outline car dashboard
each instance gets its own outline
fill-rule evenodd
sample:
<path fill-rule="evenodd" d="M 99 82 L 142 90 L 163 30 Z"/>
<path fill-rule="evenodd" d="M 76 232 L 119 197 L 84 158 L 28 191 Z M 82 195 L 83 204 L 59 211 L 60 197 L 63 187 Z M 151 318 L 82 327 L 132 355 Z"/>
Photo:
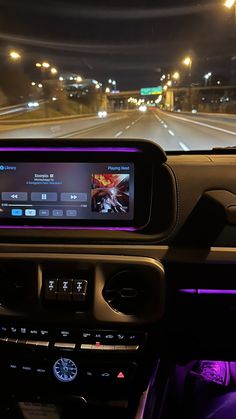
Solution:
<path fill-rule="evenodd" d="M 137 140 L 92 140 L 1 141 L 0 186 L 0 331 L 2 391 L 1 403 L 37 402 L 58 404 L 66 409 L 72 405 L 86 417 L 93 412 L 101 412 L 101 417 L 121 417 L 153 418 L 152 401 L 149 394 L 160 369 L 160 359 L 169 365 L 184 365 L 193 359 L 235 359 L 235 346 L 232 331 L 236 314 L 235 257 L 236 195 L 235 172 L 236 156 L 232 153 L 167 154 L 153 142 Z M 140 399 L 144 393 L 146 404 L 140 408 Z M 161 394 L 166 392 L 158 382 Z"/>

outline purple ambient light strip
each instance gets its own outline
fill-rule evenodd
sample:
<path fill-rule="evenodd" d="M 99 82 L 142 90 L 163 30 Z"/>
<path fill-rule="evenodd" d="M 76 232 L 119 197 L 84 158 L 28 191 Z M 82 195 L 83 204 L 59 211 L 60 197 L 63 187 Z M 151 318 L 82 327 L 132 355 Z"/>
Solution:
<path fill-rule="evenodd" d="M 0 147 L 0 152 L 100 152 L 112 152 L 117 153 L 121 152 L 126 153 L 138 153 L 142 152 L 142 150 L 137 148 L 121 147 L 66 147 L 13 147 Z"/>
<path fill-rule="evenodd" d="M 35 229 L 56 230 L 95 230 L 100 231 L 104 230 L 109 231 L 128 231 L 132 232 L 138 230 L 138 228 L 132 227 L 89 227 L 83 226 L 85 227 L 69 226 L 61 226 L 63 227 L 57 226 L 26 226 L 0 225 L 0 229 Z"/>
<path fill-rule="evenodd" d="M 139 153 L 143 151 L 137 148 L 123 147 L 54 147 L 0 147 L 0 152 L 62 152 L 111 152 L 117 153 L 121 152 L 130 153 Z M 93 230 L 100 231 L 104 230 L 109 231 L 135 231 L 139 229 L 132 227 L 85 227 L 65 226 L 61 227 L 53 226 L 12 226 L 0 225 L 0 229 L 34 229 L 57 230 Z"/>
<path fill-rule="evenodd" d="M 179 289 L 179 292 L 182 293 L 196 294 L 215 295 L 236 295 L 236 290 L 232 290 L 216 289 Z"/>

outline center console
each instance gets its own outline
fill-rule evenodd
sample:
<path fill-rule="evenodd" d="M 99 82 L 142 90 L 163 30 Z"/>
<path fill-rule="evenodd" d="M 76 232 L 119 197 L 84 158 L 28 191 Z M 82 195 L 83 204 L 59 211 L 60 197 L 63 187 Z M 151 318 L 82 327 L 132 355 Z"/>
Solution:
<path fill-rule="evenodd" d="M 158 323 L 163 316 L 165 287 L 162 264 L 151 258 L 97 255 L 44 255 L 16 254 L 18 255 L 0 255 L 0 316 L 1 376 L 5 383 L 2 392 L 2 396 L 13 392 L 18 399 L 34 397 L 40 392 L 40 397 L 55 402 L 59 400 L 77 397 L 93 404 L 110 403 L 126 403 L 133 394 L 140 396 L 147 386 L 155 359 L 150 355 L 155 351 L 150 346 L 150 340 L 156 332 L 150 325 Z"/>

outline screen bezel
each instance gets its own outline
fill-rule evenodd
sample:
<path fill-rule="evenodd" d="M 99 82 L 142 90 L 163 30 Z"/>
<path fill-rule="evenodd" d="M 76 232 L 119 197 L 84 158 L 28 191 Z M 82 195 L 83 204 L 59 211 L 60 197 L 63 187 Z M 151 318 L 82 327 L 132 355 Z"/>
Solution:
<path fill-rule="evenodd" d="M 0 218 L 0 228 L 52 228 L 61 229 L 65 228 L 74 229 L 86 228 L 91 229 L 124 229 L 132 231 L 144 228 L 149 221 L 151 209 L 153 172 L 152 167 L 146 160 L 141 150 L 129 149 L 125 151 L 114 150 L 99 152 L 92 148 L 78 148 L 76 153 L 76 147 L 72 151 L 68 149 L 50 148 L 40 149 L 40 147 L 34 149 L 20 148 L 5 151 L 1 151 L 1 161 L 5 163 L 17 162 L 22 163 L 26 162 L 65 163 L 109 163 L 113 164 L 120 163 L 134 163 L 134 216 L 133 220 L 107 220 L 73 219 L 69 220 L 61 219 L 48 219 Z"/>

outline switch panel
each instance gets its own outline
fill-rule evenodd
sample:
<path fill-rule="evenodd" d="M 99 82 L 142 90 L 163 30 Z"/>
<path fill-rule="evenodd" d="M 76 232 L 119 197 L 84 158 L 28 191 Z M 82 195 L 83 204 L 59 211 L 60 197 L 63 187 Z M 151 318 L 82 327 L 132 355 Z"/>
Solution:
<path fill-rule="evenodd" d="M 88 281 L 86 280 L 74 280 L 73 283 L 73 291 L 72 295 L 73 301 L 84 301 L 86 297 Z"/>
<path fill-rule="evenodd" d="M 44 295 L 46 300 L 56 300 L 57 297 L 58 281 L 57 279 L 46 279 L 45 282 L 45 290 Z"/>
<path fill-rule="evenodd" d="M 59 302 L 72 302 L 70 301 L 79 302 L 84 302 L 86 299 L 87 289 L 88 285 L 88 281 L 84 279 L 60 278 L 55 279 L 46 279 L 44 283 L 45 283 L 44 288 L 44 297 L 46 301 L 50 301 L 55 300 Z"/>
<path fill-rule="evenodd" d="M 57 296 L 58 300 L 63 301 L 71 301 L 72 296 L 73 280 L 69 279 L 58 279 L 58 292 Z"/>

